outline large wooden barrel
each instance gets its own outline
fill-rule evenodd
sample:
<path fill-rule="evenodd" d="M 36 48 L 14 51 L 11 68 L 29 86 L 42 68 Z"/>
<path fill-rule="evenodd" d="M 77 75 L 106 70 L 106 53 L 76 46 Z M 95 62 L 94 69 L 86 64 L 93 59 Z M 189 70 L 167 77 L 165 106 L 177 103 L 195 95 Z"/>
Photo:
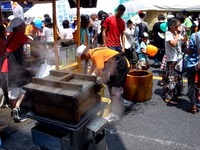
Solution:
<path fill-rule="evenodd" d="M 146 71 L 140 70 L 142 71 L 132 71 L 127 74 L 126 83 L 125 87 L 124 88 L 124 98 L 127 100 L 137 102 L 142 102 L 150 100 L 152 96 L 153 81 L 153 77 L 152 73 Z"/>

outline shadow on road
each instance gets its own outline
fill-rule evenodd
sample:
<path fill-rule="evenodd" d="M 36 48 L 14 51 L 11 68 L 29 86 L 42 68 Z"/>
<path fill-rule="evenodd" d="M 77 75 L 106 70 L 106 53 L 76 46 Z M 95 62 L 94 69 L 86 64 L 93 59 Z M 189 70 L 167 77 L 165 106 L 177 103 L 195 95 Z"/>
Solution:
<path fill-rule="evenodd" d="M 190 102 L 188 100 L 184 99 L 180 99 L 178 102 L 178 104 L 176 105 L 167 104 L 168 107 L 175 107 L 183 111 L 190 113 L 190 111 L 189 111 L 191 106 Z"/>
<path fill-rule="evenodd" d="M 190 113 L 190 111 L 189 111 L 191 106 L 190 103 L 186 98 L 184 94 L 182 94 L 184 98 L 179 99 L 178 104 L 177 105 L 167 104 L 168 107 L 175 107 L 182 110 L 183 111 Z M 161 100 L 162 98 L 162 89 L 155 89 L 154 94 L 160 96 Z M 164 100 L 163 101 L 164 103 Z"/>

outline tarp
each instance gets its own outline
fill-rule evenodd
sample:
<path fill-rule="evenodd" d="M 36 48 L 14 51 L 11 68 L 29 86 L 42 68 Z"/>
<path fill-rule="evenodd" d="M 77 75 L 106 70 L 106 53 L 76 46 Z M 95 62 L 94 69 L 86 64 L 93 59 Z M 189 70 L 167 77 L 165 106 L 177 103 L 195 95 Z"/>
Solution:
<path fill-rule="evenodd" d="M 53 14 L 52 7 L 52 3 L 44 3 L 42 4 L 36 4 L 30 9 L 26 12 L 24 13 L 24 17 L 28 17 L 26 18 L 32 17 L 39 18 L 43 18 L 44 14 L 49 14 L 52 19 L 52 12 Z M 57 24 L 58 28 L 62 28 L 62 21 L 65 20 L 70 20 L 70 8 L 68 3 L 67 2 L 63 3 L 64 0 L 62 1 L 58 1 L 56 2 L 57 20 Z"/>
<path fill-rule="evenodd" d="M 189 0 L 185 1 L 177 0 L 133 0 L 135 1 L 130 1 L 123 3 L 125 5 L 127 13 L 132 12 L 136 12 L 140 10 L 153 10 L 170 11 L 179 11 L 183 10 L 192 11 L 200 11 L 200 0 Z"/>

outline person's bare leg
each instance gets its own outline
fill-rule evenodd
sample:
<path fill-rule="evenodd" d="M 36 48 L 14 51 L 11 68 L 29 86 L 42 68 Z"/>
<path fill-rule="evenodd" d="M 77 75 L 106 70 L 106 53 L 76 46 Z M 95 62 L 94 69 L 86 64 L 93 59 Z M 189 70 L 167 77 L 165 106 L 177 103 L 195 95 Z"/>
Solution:
<path fill-rule="evenodd" d="M 18 100 L 9 100 L 9 102 L 11 109 L 15 108 L 17 101 Z"/>
<path fill-rule="evenodd" d="M 20 93 L 20 94 L 16 102 L 15 108 L 20 108 L 20 106 L 24 98 L 25 94 L 24 93 Z"/>

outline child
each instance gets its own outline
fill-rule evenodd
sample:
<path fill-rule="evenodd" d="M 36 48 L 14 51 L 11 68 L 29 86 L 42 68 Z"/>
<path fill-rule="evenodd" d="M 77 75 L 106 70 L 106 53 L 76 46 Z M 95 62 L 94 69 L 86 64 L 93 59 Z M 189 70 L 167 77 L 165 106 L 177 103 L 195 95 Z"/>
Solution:
<path fill-rule="evenodd" d="M 142 42 L 140 44 L 140 49 L 139 58 L 139 62 L 138 69 L 141 70 L 148 70 L 150 68 L 148 56 L 146 52 L 146 48 L 148 44 L 148 41 L 149 37 L 147 33 L 145 32 L 143 33 Z"/>

